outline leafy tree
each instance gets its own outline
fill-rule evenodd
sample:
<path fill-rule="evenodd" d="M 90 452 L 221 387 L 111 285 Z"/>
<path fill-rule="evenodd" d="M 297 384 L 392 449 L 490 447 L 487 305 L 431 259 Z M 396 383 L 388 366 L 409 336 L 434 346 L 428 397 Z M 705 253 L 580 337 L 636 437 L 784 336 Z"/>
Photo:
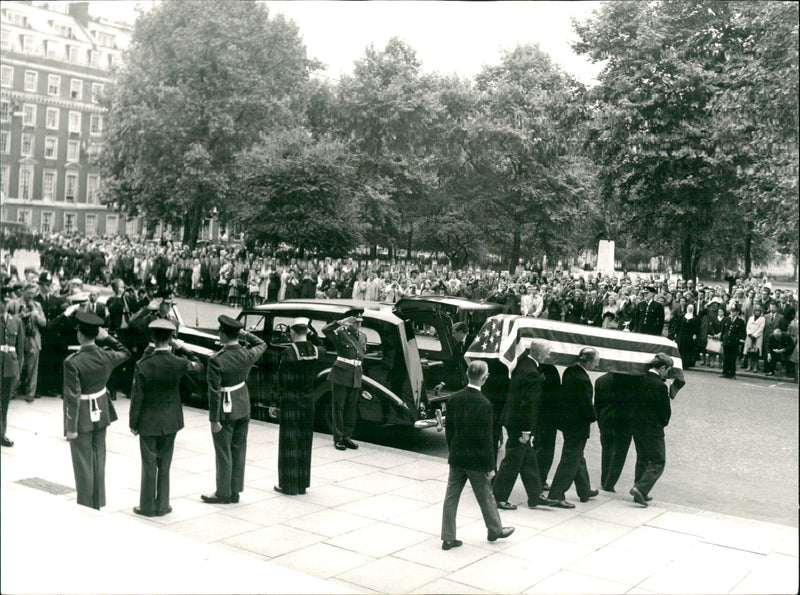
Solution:
<path fill-rule="evenodd" d="M 209 0 L 199 9 L 196 3 L 166 0 L 138 17 L 123 65 L 104 99 L 108 112 L 102 160 L 107 191 L 105 198 L 134 214 L 139 213 L 184 227 L 184 242 L 195 243 L 203 217 L 215 207 L 225 216 L 231 171 L 236 153 L 251 146 L 263 132 L 289 124 L 302 106 L 300 92 L 315 64 L 308 60 L 296 26 L 282 17 L 270 18 L 264 3 Z"/>
<path fill-rule="evenodd" d="M 266 137 L 263 143 L 237 156 L 235 181 L 238 192 L 234 219 L 246 232 L 249 239 L 262 242 L 276 248 L 282 241 L 303 252 L 308 251 L 330 256 L 344 256 L 359 244 L 362 238 L 361 208 L 364 201 L 364 186 L 358 182 L 352 157 L 344 144 L 338 141 L 322 140 L 314 141 L 305 129 L 298 128 Z"/>

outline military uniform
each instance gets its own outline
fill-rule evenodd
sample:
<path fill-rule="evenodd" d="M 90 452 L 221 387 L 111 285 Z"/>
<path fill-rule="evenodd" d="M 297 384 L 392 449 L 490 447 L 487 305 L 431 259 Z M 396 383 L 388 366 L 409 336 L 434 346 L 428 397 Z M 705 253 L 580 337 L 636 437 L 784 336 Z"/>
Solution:
<path fill-rule="evenodd" d="M 0 395 L 2 406 L 2 415 L 0 419 L 0 432 L 3 446 L 13 446 L 13 442 L 6 437 L 7 421 L 7 416 L 11 397 L 20 374 L 20 365 L 23 359 L 25 338 L 24 328 L 20 319 L 7 312 L 3 303 L 3 313 L 0 317 Z"/>
<path fill-rule="evenodd" d="M 662 336 L 665 317 L 664 306 L 653 298 L 650 302 L 644 301 L 638 303 L 633 318 L 631 326 L 632 331 L 640 333 L 658 336 Z M 651 286 L 647 286 L 646 291 L 655 294 L 655 288 Z"/>
<path fill-rule="evenodd" d="M 253 334 L 245 332 L 243 336 L 247 345 L 233 344 L 225 345 L 208 359 L 207 373 L 210 423 L 221 423 L 222 429 L 212 433 L 216 460 L 216 491 L 214 495 L 203 496 L 203 501 L 225 503 L 238 500 L 238 495 L 243 489 L 247 434 L 250 416 L 250 401 L 246 380 L 251 368 L 266 350 L 266 343 Z M 231 331 L 237 331 L 243 328 L 242 324 L 226 316 L 219 316 L 220 326 Z"/>
<path fill-rule="evenodd" d="M 196 357 L 186 354 L 186 358 L 175 353 L 168 346 L 151 350 L 136 363 L 129 414 L 129 426 L 133 433 L 139 436 L 142 467 L 139 509 L 137 513 L 146 516 L 162 516 L 171 510 L 169 505 L 170 469 L 176 435 L 184 426 L 184 421 L 179 389 L 180 380 L 187 374 L 202 369 L 202 365 Z M 160 329 L 167 331 L 175 331 L 175 326 L 164 320 L 155 320 L 148 325 L 151 330 Z"/>
<path fill-rule="evenodd" d="M 130 358 L 130 352 L 113 337 L 108 336 L 102 340 L 104 347 L 95 343 L 83 344 L 75 354 L 69 356 L 64 363 L 64 421 L 67 437 L 78 435 L 70 440 L 70 446 L 77 493 L 78 504 L 98 509 L 105 505 L 105 490 L 104 473 L 106 453 L 105 448 L 106 427 L 118 418 L 107 395 L 106 384 L 113 369 Z M 103 323 L 99 318 L 84 312 L 77 312 L 75 316 L 80 330 L 84 325 L 98 327 Z"/>
<path fill-rule="evenodd" d="M 328 378 L 332 385 L 332 430 L 335 447 L 340 450 L 359 447 L 351 438 L 355 427 L 357 402 L 362 382 L 362 363 L 366 350 L 366 336 L 350 324 L 356 320 L 345 319 L 341 321 L 334 321 L 322 330 L 335 344 L 337 357 L 330 371 Z"/>

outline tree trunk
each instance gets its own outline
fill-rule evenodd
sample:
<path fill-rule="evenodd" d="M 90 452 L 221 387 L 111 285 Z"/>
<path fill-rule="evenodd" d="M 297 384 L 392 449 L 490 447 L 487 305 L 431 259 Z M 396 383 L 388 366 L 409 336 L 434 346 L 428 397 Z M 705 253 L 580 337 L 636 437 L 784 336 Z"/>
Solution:
<path fill-rule="evenodd" d="M 681 271 L 683 279 L 696 281 L 697 266 L 699 262 L 699 248 L 689 234 L 685 234 L 681 241 Z"/>
<path fill-rule="evenodd" d="M 510 253 L 507 267 L 511 275 L 514 275 L 519 260 L 521 248 L 521 234 L 519 230 L 514 231 L 511 253 Z"/>
<path fill-rule="evenodd" d="M 202 207 L 198 202 L 187 212 L 184 218 L 183 233 L 183 243 L 189 246 L 190 250 L 195 248 L 198 237 L 202 221 Z"/>
<path fill-rule="evenodd" d="M 744 254 L 744 262 L 745 272 L 744 270 L 745 277 L 750 277 L 752 266 L 752 244 L 753 234 L 752 232 L 753 226 L 752 222 L 747 222 L 747 231 L 745 239 Z"/>
<path fill-rule="evenodd" d="M 413 223 L 409 228 L 407 236 L 406 254 L 406 258 L 411 258 L 412 245 L 413 233 L 414 232 L 413 227 Z"/>

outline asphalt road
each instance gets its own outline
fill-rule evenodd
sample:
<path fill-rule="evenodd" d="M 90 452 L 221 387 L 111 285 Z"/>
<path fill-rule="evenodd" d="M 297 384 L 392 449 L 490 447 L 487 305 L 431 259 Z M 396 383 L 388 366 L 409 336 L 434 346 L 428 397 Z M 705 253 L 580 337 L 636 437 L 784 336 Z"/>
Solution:
<path fill-rule="evenodd" d="M 667 461 L 665 472 L 652 493 L 654 499 L 742 517 L 798 527 L 798 385 L 793 383 L 764 378 L 724 379 L 709 371 L 687 371 L 687 384 L 673 402 L 671 422 L 666 431 Z M 444 434 L 431 429 L 419 431 L 403 429 L 377 428 L 363 435 L 360 439 L 442 457 L 448 456 Z M 218 314 L 236 315 L 239 309 L 179 298 L 176 303 L 186 325 L 215 329 Z M 595 425 L 586 450 L 586 458 L 593 484 L 599 483 L 600 456 L 599 433 Z M 626 467 L 617 486 L 623 493 L 632 485 L 635 454 L 632 447 Z"/>

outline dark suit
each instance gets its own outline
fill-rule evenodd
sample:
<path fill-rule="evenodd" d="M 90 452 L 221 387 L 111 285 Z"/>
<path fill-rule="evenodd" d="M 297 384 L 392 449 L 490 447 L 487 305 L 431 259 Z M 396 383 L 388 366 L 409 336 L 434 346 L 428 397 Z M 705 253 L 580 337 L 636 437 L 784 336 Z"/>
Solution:
<path fill-rule="evenodd" d="M 196 358 L 188 359 L 173 354 L 169 348 L 155 349 L 136 363 L 129 414 L 129 427 L 139 435 L 142 465 L 140 499 L 140 509 L 148 514 L 165 513 L 169 506 L 169 474 L 176 434 L 184 425 L 179 386 L 181 378 L 191 371 L 199 371 L 203 366 Z"/>
<path fill-rule="evenodd" d="M 230 498 L 233 492 L 237 494 L 243 490 L 247 437 L 250 415 L 250 401 L 246 380 L 251 368 L 266 350 L 266 343 L 251 333 L 244 332 L 246 347 L 239 344 L 225 346 L 209 358 L 207 372 L 210 422 L 220 422 L 223 429 L 212 434 L 214 444 L 216 461 L 216 495 L 221 498 Z"/>
<path fill-rule="evenodd" d="M 744 320 L 741 316 L 737 316 L 735 320 L 731 316 L 726 316 L 722 322 L 722 336 L 721 340 L 723 353 L 723 376 L 730 378 L 735 378 L 736 372 L 736 362 L 739 352 L 739 348 L 746 338 L 746 325 Z"/>
<path fill-rule="evenodd" d="M 664 306 L 654 299 L 649 302 L 644 301 L 638 303 L 632 320 L 631 329 L 634 332 L 659 336 L 663 335 L 663 329 L 665 317 Z"/>
<path fill-rule="evenodd" d="M 592 402 L 593 390 L 590 378 L 585 370 L 577 364 L 566 368 L 562 378 L 562 403 L 559 426 L 563 433 L 564 439 L 560 461 L 552 482 L 549 497 L 558 500 L 563 500 L 566 492 L 574 481 L 579 498 L 583 499 L 587 498 L 591 489 L 584 454 L 585 445 L 590 435 L 590 425 L 596 419 Z"/>
<path fill-rule="evenodd" d="M 24 354 L 25 333 L 23 324 L 17 317 L 6 313 L 0 317 L 0 357 L 0 397 L 2 405 L 0 421 L 0 435 L 6 437 L 7 417 L 11 396 L 19 377 Z"/>
<path fill-rule="evenodd" d="M 106 386 L 112 370 L 130 357 L 130 352 L 114 338 L 109 336 L 102 342 L 108 349 L 96 344 L 84 345 L 74 354 L 66 358 L 64 365 L 63 397 L 65 433 L 77 432 L 77 438 L 70 440 L 70 446 L 77 493 L 78 504 L 98 509 L 105 505 L 105 489 L 104 474 L 106 453 L 105 446 L 106 427 L 118 418 L 107 395 Z M 96 421 L 92 421 L 92 410 L 99 411 Z"/>
<path fill-rule="evenodd" d="M 631 403 L 630 423 L 637 455 L 634 486 L 646 497 L 664 470 L 666 453 L 664 435 L 664 428 L 668 425 L 671 414 L 670 400 L 666 383 L 655 373 L 651 371 L 638 378 L 638 391 Z"/>
<path fill-rule="evenodd" d="M 602 450 L 601 461 L 601 486 L 604 490 L 613 491 L 624 467 L 632 437 L 629 420 L 630 401 L 633 397 L 634 386 L 638 378 L 622 374 L 609 373 L 597 378 L 595 385 L 595 408 L 597 415 Z"/>
<path fill-rule="evenodd" d="M 453 394 L 448 402 L 446 424 L 446 435 L 449 451 L 448 462 L 450 466 L 447 489 L 444 501 L 441 537 L 442 541 L 452 541 L 456 539 L 456 513 L 462 490 L 468 478 L 481 509 L 486 527 L 491 532 L 498 533 L 503 529 L 490 482 L 490 475 L 495 465 L 492 425 L 492 406 L 488 399 L 475 387 L 470 386 Z"/>
<path fill-rule="evenodd" d="M 603 301 L 599 297 L 598 300 L 593 302 L 587 302 L 584 309 L 582 323 L 600 328 L 602 324 L 602 319 Z"/>
<path fill-rule="evenodd" d="M 542 485 L 545 484 L 554 459 L 555 445 L 557 434 L 558 413 L 561 401 L 561 378 L 557 368 L 550 364 L 539 364 L 539 370 L 544 378 L 542 386 L 543 390 L 542 402 L 540 407 L 534 443 Z"/>
<path fill-rule="evenodd" d="M 366 350 L 366 336 L 362 333 L 341 325 L 336 321 L 322 329 L 324 333 L 332 340 L 336 348 L 337 356 L 328 376 L 332 386 L 332 432 L 335 443 L 351 438 L 355 427 L 357 402 L 362 380 L 362 363 Z"/>
<path fill-rule="evenodd" d="M 507 501 L 518 476 L 522 479 L 527 495 L 529 505 L 535 505 L 542 492 L 542 485 L 536 455 L 532 447 L 530 438 L 522 442 L 522 432 L 533 433 L 537 427 L 539 410 L 543 396 L 542 380 L 537 362 L 526 352 L 520 357 L 511 377 L 507 401 L 503 413 L 503 423 L 507 431 L 506 452 L 493 483 L 493 492 L 496 500 L 500 502 Z"/>

